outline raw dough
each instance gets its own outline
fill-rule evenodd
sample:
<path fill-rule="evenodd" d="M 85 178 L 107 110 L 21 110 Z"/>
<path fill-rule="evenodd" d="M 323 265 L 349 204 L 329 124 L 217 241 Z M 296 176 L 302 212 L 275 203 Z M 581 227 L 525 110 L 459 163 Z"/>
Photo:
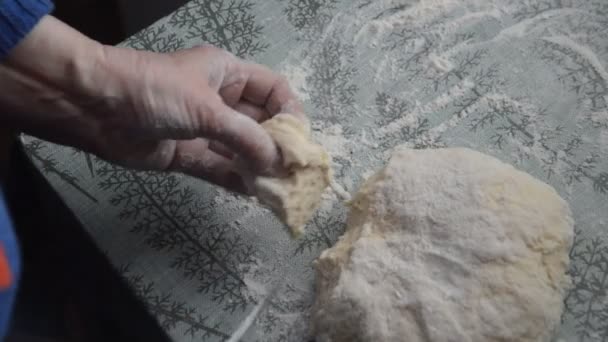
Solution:
<path fill-rule="evenodd" d="M 256 197 L 264 204 L 269 206 L 291 230 L 292 234 L 297 237 L 303 232 L 305 225 L 313 214 L 320 201 L 322 194 L 329 184 L 331 179 L 330 164 L 329 156 L 323 148 L 311 141 L 309 126 L 294 116 L 287 114 L 280 114 L 266 121 L 262 125 L 276 142 L 281 151 L 285 168 L 291 172 L 287 178 L 257 177 L 254 181 L 253 186 Z"/>
<path fill-rule="evenodd" d="M 353 200 L 347 231 L 333 248 L 324 251 L 316 263 L 317 279 L 317 295 L 313 310 L 313 328 L 317 342 L 360 341 L 380 342 L 385 341 L 548 341 L 560 320 L 564 290 L 570 281 L 565 272 L 569 262 L 568 252 L 573 238 L 573 223 L 568 206 L 550 186 L 494 158 L 466 149 L 412 150 L 400 147 L 393 154 L 387 166 L 368 180 Z"/>

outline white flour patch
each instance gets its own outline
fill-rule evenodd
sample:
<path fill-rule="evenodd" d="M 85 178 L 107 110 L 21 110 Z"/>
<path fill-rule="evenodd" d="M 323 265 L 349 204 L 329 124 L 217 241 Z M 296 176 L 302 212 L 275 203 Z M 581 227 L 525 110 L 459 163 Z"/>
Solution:
<path fill-rule="evenodd" d="M 476 23 L 483 19 L 492 18 L 496 20 L 500 20 L 501 16 L 501 12 L 504 12 L 504 9 L 500 9 L 494 5 L 489 4 L 490 8 L 486 10 L 481 10 L 467 13 L 461 16 L 437 25 L 437 27 L 441 32 L 448 33 L 452 32 L 455 30 L 459 30 L 463 28 Z M 488 7 L 488 4 L 483 6 Z"/>
<path fill-rule="evenodd" d="M 590 113 L 589 115 L 589 119 L 590 119 L 594 126 L 608 128 L 608 110 L 603 110 L 605 111 L 595 111 Z"/>
<path fill-rule="evenodd" d="M 348 158 L 352 150 L 353 142 L 346 138 L 343 133 L 343 127 L 339 124 L 329 124 L 329 126 L 325 126 L 326 124 L 319 121 L 312 122 L 313 133 L 312 131 L 313 140 L 322 145 L 332 157 L 337 157 Z"/>
<path fill-rule="evenodd" d="M 261 205 L 255 197 L 238 196 L 230 192 L 220 189 L 217 194 L 213 199 L 215 206 L 231 212 L 232 218 L 233 220 L 231 224 L 234 227 L 239 229 L 252 227 L 250 225 L 243 225 L 248 219 L 269 213 L 269 209 Z"/>
<path fill-rule="evenodd" d="M 526 35 L 530 31 L 537 28 L 542 24 L 548 24 L 547 20 L 553 18 L 574 14 L 580 14 L 585 12 L 574 9 L 555 9 L 551 10 L 548 10 L 541 13 L 534 17 L 523 20 L 515 24 L 502 29 L 491 41 L 498 41 L 509 38 L 520 38 Z"/>
<path fill-rule="evenodd" d="M 400 118 L 392 122 L 387 125 L 376 130 L 375 135 L 380 136 L 392 134 L 416 123 L 418 118 L 423 115 L 432 113 L 444 108 L 456 99 L 465 95 L 475 85 L 470 80 L 466 79 L 451 87 L 446 93 L 442 94 L 429 103 L 423 105 L 417 104 L 415 108 L 412 111 L 404 112 Z"/>
<path fill-rule="evenodd" d="M 332 189 L 341 200 L 346 202 L 351 200 L 351 195 L 338 183 L 334 180 L 330 183 L 331 190 Z"/>
<path fill-rule="evenodd" d="M 354 43 L 357 44 L 361 43 L 363 41 L 368 43 L 372 47 L 377 47 L 379 43 L 385 36 L 393 31 L 395 27 L 395 23 L 382 20 L 375 20 L 368 23 L 364 24 L 362 28 L 357 32 L 354 38 Z"/>
<path fill-rule="evenodd" d="M 604 130 L 602 130 L 599 135 L 598 141 L 599 147 L 602 152 L 604 155 L 608 154 L 608 131 Z"/>
<path fill-rule="evenodd" d="M 291 87 L 301 101 L 309 101 L 310 97 L 306 79 L 310 73 L 310 71 L 305 64 L 301 64 L 297 66 L 295 65 L 286 65 L 282 67 L 280 73 L 286 77 Z"/>
<path fill-rule="evenodd" d="M 399 68 L 398 57 L 392 56 L 386 53 L 380 60 L 379 62 L 375 60 L 370 60 L 369 63 L 371 67 L 371 70 L 375 70 L 374 77 L 374 84 L 379 84 L 389 79 L 394 80 L 398 77 L 399 73 L 398 72 Z"/>
<path fill-rule="evenodd" d="M 429 58 L 430 64 L 433 68 L 439 72 L 445 73 L 448 72 L 454 68 L 453 64 L 448 60 L 443 57 L 437 55 L 433 53 L 431 53 L 428 58 Z"/>
<path fill-rule="evenodd" d="M 365 180 L 366 180 L 374 174 L 376 172 L 373 170 L 366 170 L 362 172 L 362 179 Z"/>
<path fill-rule="evenodd" d="M 608 87 L 608 73 L 605 69 L 597 56 L 590 48 L 586 46 L 580 45 L 568 37 L 564 36 L 555 36 L 551 37 L 543 37 L 542 39 L 568 48 L 578 54 L 586 60 L 600 77 L 604 80 L 605 83 Z"/>
<path fill-rule="evenodd" d="M 425 1 L 420 1 L 394 14 L 382 19 L 385 25 L 390 25 L 394 26 L 406 24 L 410 25 L 422 25 L 431 21 L 437 18 L 446 12 L 459 6 L 460 2 L 456 0 L 423 0 Z"/>
<path fill-rule="evenodd" d="M 358 142 L 370 148 L 374 149 L 378 148 L 378 143 L 373 140 L 373 137 L 368 137 L 368 134 L 366 130 L 364 130 L 361 132 L 361 136 L 359 138 Z M 369 139 L 371 138 L 372 140 Z"/>
<path fill-rule="evenodd" d="M 325 192 L 324 192 L 321 198 L 321 202 L 317 210 L 317 215 L 325 216 L 326 215 L 331 212 L 335 203 L 338 202 L 338 198 L 336 193 L 331 189 L 329 189 Z"/>

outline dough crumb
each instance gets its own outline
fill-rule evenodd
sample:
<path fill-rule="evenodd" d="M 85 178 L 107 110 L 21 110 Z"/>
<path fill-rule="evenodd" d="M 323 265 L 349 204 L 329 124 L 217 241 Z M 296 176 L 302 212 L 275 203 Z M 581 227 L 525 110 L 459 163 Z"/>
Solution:
<path fill-rule="evenodd" d="M 322 194 L 331 181 L 330 157 L 321 145 L 312 142 L 309 126 L 291 114 L 280 114 L 262 123 L 262 127 L 267 131 L 277 144 L 282 154 L 284 167 L 290 172 L 286 178 L 276 178 L 259 176 L 254 179 L 252 185 L 254 193 L 261 203 L 270 207 L 289 228 L 294 237 L 299 237 L 303 232 L 306 224 L 314 214 L 317 207 L 320 203 Z"/>

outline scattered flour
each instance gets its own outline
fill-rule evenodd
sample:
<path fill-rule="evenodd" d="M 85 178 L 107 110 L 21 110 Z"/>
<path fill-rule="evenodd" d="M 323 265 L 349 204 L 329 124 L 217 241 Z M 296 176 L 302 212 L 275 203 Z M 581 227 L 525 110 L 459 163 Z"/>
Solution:
<path fill-rule="evenodd" d="M 338 196 L 334 190 L 330 189 L 324 193 L 321 198 L 321 203 L 318 208 L 318 214 L 323 215 L 327 215 L 331 212 L 333 207 L 334 207 L 334 204 L 338 202 Z"/>
<path fill-rule="evenodd" d="M 532 18 L 525 19 L 515 24 L 502 29 L 491 41 L 498 41 L 509 38 L 520 38 L 526 35 L 531 30 L 537 28 L 540 23 L 548 24 L 548 19 L 574 14 L 585 13 L 576 9 L 554 9 L 545 11 Z"/>
<path fill-rule="evenodd" d="M 362 179 L 365 180 L 366 180 L 373 175 L 375 171 L 373 170 L 366 170 L 362 172 Z"/>
<path fill-rule="evenodd" d="M 312 135 L 314 140 L 325 148 L 331 157 L 349 158 L 348 157 L 353 148 L 353 142 L 345 137 L 343 133 L 343 127 L 339 124 L 328 124 L 318 120 L 312 123 L 313 132 Z"/>
<path fill-rule="evenodd" d="M 598 144 L 600 149 L 604 155 L 607 155 L 608 153 L 608 131 L 604 130 L 603 129 L 600 133 L 598 140 Z"/>
<path fill-rule="evenodd" d="M 357 33 L 354 37 L 354 43 L 359 44 L 363 42 L 367 42 L 371 47 L 377 47 L 379 43 L 385 36 L 393 31 L 395 27 L 395 23 L 382 20 L 374 20 L 363 25 L 363 26 Z"/>
<path fill-rule="evenodd" d="M 429 56 L 430 65 L 438 71 L 443 73 L 448 72 L 453 69 L 453 64 L 448 60 L 440 56 L 438 56 L 433 53 L 432 52 Z"/>
<path fill-rule="evenodd" d="M 578 54 L 588 62 L 599 76 L 602 78 L 608 88 L 608 73 L 605 69 L 597 56 L 590 48 L 586 46 L 580 45 L 568 37 L 564 36 L 554 36 L 552 37 L 544 37 L 543 40 L 551 42 L 568 48 Z"/>
<path fill-rule="evenodd" d="M 419 117 L 430 114 L 444 108 L 455 100 L 465 95 L 468 91 L 474 87 L 474 83 L 467 79 L 465 79 L 452 87 L 445 93 L 438 96 L 429 103 L 422 105 L 418 104 L 412 111 L 404 113 L 399 119 L 395 120 L 387 125 L 376 130 L 376 136 L 381 136 L 394 133 L 401 130 L 406 127 L 415 124 Z"/>
<path fill-rule="evenodd" d="M 500 8 L 490 2 L 486 3 L 488 4 L 483 4 L 481 8 L 477 11 L 467 13 L 463 15 L 447 21 L 438 24 L 432 29 L 436 29 L 443 33 L 447 33 L 452 32 L 455 30 L 461 30 L 462 28 L 472 24 L 474 24 L 483 19 L 492 18 L 496 20 L 500 20 L 502 15 L 505 10 L 504 8 Z"/>
<path fill-rule="evenodd" d="M 374 149 L 378 148 L 378 143 L 373 141 L 370 141 L 370 137 L 368 137 L 368 134 L 366 130 L 363 130 L 359 138 L 358 142 L 370 148 Z"/>
<path fill-rule="evenodd" d="M 376 20 L 382 22 L 382 27 L 393 27 L 407 23 L 410 25 L 422 25 L 430 22 L 434 20 L 447 12 L 460 6 L 460 1 L 454 0 L 424 0 L 411 3 L 395 13 Z M 388 7 L 385 1 L 378 1 L 376 5 L 382 8 Z M 471 1 L 474 2 L 481 3 L 481 1 Z"/>
<path fill-rule="evenodd" d="M 306 81 L 306 77 L 310 74 L 310 70 L 302 63 L 297 66 L 292 64 L 285 65 L 280 69 L 280 73 L 288 80 L 290 85 L 298 97 L 302 101 L 309 101 L 310 97 L 309 92 Z"/>
<path fill-rule="evenodd" d="M 372 68 L 375 69 L 374 74 L 374 78 L 373 83 L 378 84 L 384 82 L 388 78 L 392 80 L 398 79 L 399 71 L 398 73 L 399 67 L 398 58 L 394 56 L 390 56 L 389 54 L 385 54 L 379 61 L 375 60 L 370 61 L 369 63 Z"/>
<path fill-rule="evenodd" d="M 330 183 L 330 185 L 331 189 L 336 193 L 341 200 L 346 202 L 351 200 L 351 196 L 339 183 L 334 180 Z"/>

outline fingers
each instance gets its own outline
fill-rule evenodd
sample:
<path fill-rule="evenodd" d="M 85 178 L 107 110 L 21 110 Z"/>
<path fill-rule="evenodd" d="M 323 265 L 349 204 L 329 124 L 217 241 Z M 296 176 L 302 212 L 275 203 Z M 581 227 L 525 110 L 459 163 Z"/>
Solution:
<path fill-rule="evenodd" d="M 233 159 L 235 155 L 235 153 L 229 148 L 225 145 L 218 141 L 213 140 L 209 142 L 209 149 L 218 154 L 228 159 Z"/>
<path fill-rule="evenodd" d="M 242 98 L 253 104 L 265 108 L 272 116 L 282 112 L 297 115 L 303 115 L 303 108 L 297 97 L 290 87 L 286 79 L 270 70 L 269 68 L 258 64 L 243 62 L 242 66 L 248 76 L 247 81 L 242 91 Z"/>
<path fill-rule="evenodd" d="M 280 169 L 280 157 L 278 149 L 274 142 L 265 130 L 253 119 L 236 111 L 222 102 L 218 95 L 216 98 L 208 98 L 206 103 L 201 103 L 194 108 L 197 119 L 200 135 L 218 141 L 234 152 L 240 155 L 252 169 L 252 171 L 261 174 L 269 175 L 273 174 L 275 170 Z"/>
<path fill-rule="evenodd" d="M 227 105 L 233 107 L 240 99 L 247 80 L 246 76 L 242 73 L 237 71 L 236 75 L 232 75 L 229 80 L 223 81 L 227 84 L 220 86 L 219 93 L 222 98 Z"/>
<path fill-rule="evenodd" d="M 236 167 L 235 162 L 212 151 L 208 147 L 208 142 L 204 139 L 195 139 L 178 141 L 175 150 L 174 158 L 168 170 L 181 172 L 195 177 L 203 179 L 232 191 L 243 193 L 247 191 L 243 181 L 236 171 Z"/>
<path fill-rule="evenodd" d="M 245 100 L 241 100 L 232 106 L 234 110 L 247 116 L 258 122 L 262 122 L 270 118 L 271 114 L 265 108 L 251 103 Z"/>
<path fill-rule="evenodd" d="M 234 110 L 249 117 L 258 122 L 262 122 L 270 118 L 270 114 L 263 108 L 252 104 L 246 101 L 241 101 L 232 106 Z M 209 141 L 209 148 L 213 151 L 231 160 L 234 157 L 235 153 L 226 146 L 220 142 L 215 140 Z"/>

